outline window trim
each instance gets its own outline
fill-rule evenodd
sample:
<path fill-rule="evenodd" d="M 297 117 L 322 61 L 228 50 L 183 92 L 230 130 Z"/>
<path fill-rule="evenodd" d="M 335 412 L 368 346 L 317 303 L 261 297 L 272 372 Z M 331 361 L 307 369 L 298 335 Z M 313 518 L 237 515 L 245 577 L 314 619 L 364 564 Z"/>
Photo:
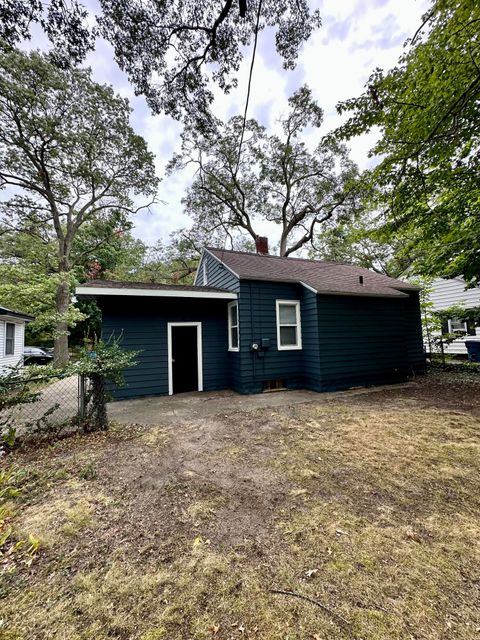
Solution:
<path fill-rule="evenodd" d="M 447 320 L 448 324 L 448 333 L 456 333 L 454 332 L 462 333 L 466 335 L 468 335 L 468 327 L 467 322 L 463 322 L 463 329 L 454 329 L 453 326 L 453 322 L 455 321 L 462 322 L 455 318 L 451 318 Z"/>
<path fill-rule="evenodd" d="M 301 321 L 300 304 L 300 300 L 292 300 L 276 299 L 276 316 L 277 338 L 277 350 L 281 351 L 294 350 L 302 350 L 302 342 Z M 284 324 L 280 325 L 280 306 L 283 304 L 294 305 L 296 308 L 296 324 Z M 297 341 L 296 345 L 281 345 L 280 334 L 280 328 L 285 326 L 295 326 L 297 329 Z"/>
<path fill-rule="evenodd" d="M 237 299 L 227 304 L 228 324 L 228 352 L 240 352 L 240 341 L 239 322 L 238 303 Z M 231 316 L 230 309 L 234 306 L 236 306 L 236 313 L 237 323 L 236 325 L 232 324 L 231 320 Z M 237 331 L 237 347 L 232 346 L 232 339 L 231 332 L 235 327 Z"/>
<path fill-rule="evenodd" d="M 6 321 L 5 324 L 5 334 L 4 355 L 7 356 L 14 356 L 15 354 L 16 331 L 16 324 L 11 322 Z M 11 340 L 12 342 L 13 348 L 11 353 L 7 351 L 7 340 Z M 8 335 L 8 329 L 9 325 L 13 327 L 13 338 L 8 338 L 7 333 Z"/>

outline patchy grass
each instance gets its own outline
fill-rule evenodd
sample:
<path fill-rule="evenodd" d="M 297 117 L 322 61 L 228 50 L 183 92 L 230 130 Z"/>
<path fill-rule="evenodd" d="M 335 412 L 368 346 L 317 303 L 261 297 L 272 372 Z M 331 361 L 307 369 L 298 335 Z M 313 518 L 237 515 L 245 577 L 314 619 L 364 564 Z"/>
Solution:
<path fill-rule="evenodd" d="M 286 640 L 313 639 L 477 639 L 480 632 L 480 393 L 480 386 L 472 386 L 473 397 L 446 379 L 429 376 L 412 388 L 347 396 L 276 410 L 266 409 L 146 430 L 117 428 L 107 434 L 72 438 L 42 450 L 20 452 L 3 463 L 12 470 L 2 499 L 11 533 L 0 557 L 0 636 L 6 640 L 91 639 L 157 640 L 254 638 Z M 11 551 L 13 542 L 39 540 L 34 551 Z"/>
<path fill-rule="evenodd" d="M 429 373 L 434 375 L 436 381 L 450 383 L 462 382 L 467 383 L 480 383 L 480 363 L 461 359 L 455 359 L 451 357 L 447 357 L 444 365 L 440 359 L 436 358 L 429 363 Z"/>

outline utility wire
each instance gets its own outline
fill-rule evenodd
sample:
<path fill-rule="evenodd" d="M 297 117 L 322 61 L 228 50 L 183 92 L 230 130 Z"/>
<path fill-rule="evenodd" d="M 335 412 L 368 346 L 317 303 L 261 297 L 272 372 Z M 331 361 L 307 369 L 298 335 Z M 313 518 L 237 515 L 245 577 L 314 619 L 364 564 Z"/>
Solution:
<path fill-rule="evenodd" d="M 241 155 L 241 151 L 245 132 L 247 115 L 251 90 L 252 79 L 258 39 L 259 25 L 263 0 L 259 0 L 258 4 L 256 20 L 253 51 L 249 73 L 249 77 L 247 91 L 241 134 L 239 142 L 237 161 L 234 174 L 236 178 L 239 167 Z"/>

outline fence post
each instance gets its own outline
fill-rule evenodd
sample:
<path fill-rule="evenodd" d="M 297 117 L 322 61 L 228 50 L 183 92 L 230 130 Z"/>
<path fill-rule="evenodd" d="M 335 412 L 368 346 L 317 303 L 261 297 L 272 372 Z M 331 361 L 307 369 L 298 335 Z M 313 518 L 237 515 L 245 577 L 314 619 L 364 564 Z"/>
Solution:
<path fill-rule="evenodd" d="M 83 421 L 85 419 L 86 405 L 86 382 L 84 374 L 79 374 L 78 383 L 78 416 L 80 421 Z"/>

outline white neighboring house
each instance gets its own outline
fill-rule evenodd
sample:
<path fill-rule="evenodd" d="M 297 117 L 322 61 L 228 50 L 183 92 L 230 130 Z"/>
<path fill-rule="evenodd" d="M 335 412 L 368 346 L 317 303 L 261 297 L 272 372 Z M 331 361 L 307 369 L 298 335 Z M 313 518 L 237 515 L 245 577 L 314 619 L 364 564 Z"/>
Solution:
<path fill-rule="evenodd" d="M 434 304 L 432 310 L 437 311 L 445 310 L 454 305 L 459 305 L 465 308 L 470 308 L 480 306 L 480 287 L 465 289 L 465 283 L 461 278 L 447 279 L 443 279 L 439 278 L 434 280 L 431 285 L 432 289 L 428 299 Z M 465 344 L 465 339 L 476 339 L 480 340 L 480 327 L 473 328 L 455 318 L 450 318 L 444 331 L 449 333 L 458 332 L 463 334 L 451 343 L 445 346 L 445 353 L 467 355 L 467 350 Z"/>
<path fill-rule="evenodd" d="M 24 341 L 25 331 L 25 324 L 35 318 L 31 316 L 23 313 L 10 310 L 0 306 L 0 374 L 8 372 L 9 368 L 23 364 Z"/>

